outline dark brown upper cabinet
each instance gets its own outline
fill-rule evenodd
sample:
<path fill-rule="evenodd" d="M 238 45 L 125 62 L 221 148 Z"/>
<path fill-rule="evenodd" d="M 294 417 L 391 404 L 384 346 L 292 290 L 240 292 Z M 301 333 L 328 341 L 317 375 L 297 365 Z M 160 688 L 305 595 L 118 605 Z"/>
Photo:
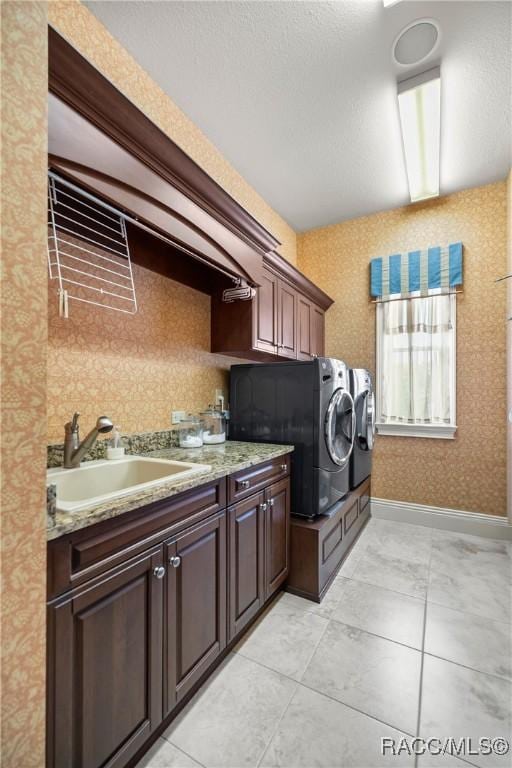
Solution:
<path fill-rule="evenodd" d="M 269 257 L 264 257 L 261 284 L 256 290 L 256 297 L 249 301 L 223 302 L 220 290 L 212 296 L 212 326 L 211 343 L 213 352 L 228 354 L 251 360 L 266 361 L 282 359 L 291 360 L 308 360 L 324 354 L 324 314 L 333 301 L 293 266 L 280 257 L 274 255 L 271 261 Z"/>
<path fill-rule="evenodd" d="M 309 360 L 324 355 L 324 311 L 319 307 L 304 297 L 299 295 L 298 300 L 298 338 L 297 359 L 302 360 Z"/>
<path fill-rule="evenodd" d="M 284 281 L 280 279 L 278 283 L 278 343 L 277 354 L 282 357 L 294 360 L 297 356 L 297 292 L 294 288 Z"/>
<path fill-rule="evenodd" d="M 278 286 L 279 282 L 277 276 L 267 268 L 263 268 L 262 273 L 261 285 L 257 290 L 252 309 L 252 323 L 254 331 L 253 344 L 255 349 L 272 354 L 276 354 L 278 341 Z"/>
<path fill-rule="evenodd" d="M 297 359 L 302 360 L 310 360 L 312 356 L 311 332 L 312 334 L 312 304 L 307 298 L 299 295 L 297 303 L 297 322 L 298 332 L 297 355 Z"/>
<path fill-rule="evenodd" d="M 311 343 L 310 351 L 311 357 L 318 357 L 324 355 L 325 335 L 325 324 L 324 311 L 316 305 L 312 305 L 311 312 L 311 331 L 310 335 Z"/>

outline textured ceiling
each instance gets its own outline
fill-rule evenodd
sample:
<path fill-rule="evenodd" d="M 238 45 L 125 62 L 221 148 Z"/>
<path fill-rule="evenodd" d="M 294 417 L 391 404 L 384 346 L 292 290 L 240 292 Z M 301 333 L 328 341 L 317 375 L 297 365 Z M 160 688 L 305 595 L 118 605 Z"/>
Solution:
<path fill-rule="evenodd" d="M 278 213 L 298 232 L 408 203 L 396 98 L 396 75 L 414 74 L 418 69 L 399 70 L 390 57 L 393 40 L 401 29 L 416 18 L 435 18 L 441 26 L 441 42 L 434 59 L 421 65 L 420 72 L 441 60 L 442 95 L 441 194 L 502 179 L 510 169 L 511 93 L 511 3 L 482 1 L 402 2 L 385 9 L 381 0 L 341 0 L 337 2 L 134 2 L 97 0 L 85 4 Z"/>

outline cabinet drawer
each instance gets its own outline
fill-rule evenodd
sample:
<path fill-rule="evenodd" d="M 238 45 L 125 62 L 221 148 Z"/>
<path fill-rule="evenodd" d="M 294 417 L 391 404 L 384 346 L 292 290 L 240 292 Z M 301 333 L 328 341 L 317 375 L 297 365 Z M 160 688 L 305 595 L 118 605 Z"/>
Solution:
<path fill-rule="evenodd" d="M 290 461 L 289 455 L 285 455 L 264 463 L 256 465 L 240 471 L 228 477 L 228 502 L 230 503 L 246 497 L 262 489 L 268 485 L 289 475 Z"/>
<path fill-rule="evenodd" d="M 48 548 L 48 595 L 49 599 L 97 575 L 187 527 L 217 512 L 226 506 L 226 479 L 222 478 L 216 481 L 125 514 L 102 522 L 50 542 Z"/>

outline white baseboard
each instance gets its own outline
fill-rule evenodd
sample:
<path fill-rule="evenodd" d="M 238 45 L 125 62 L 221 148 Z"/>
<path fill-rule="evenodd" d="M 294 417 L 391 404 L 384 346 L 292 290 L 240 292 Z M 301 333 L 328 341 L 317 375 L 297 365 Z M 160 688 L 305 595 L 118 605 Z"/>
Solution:
<path fill-rule="evenodd" d="M 506 517 L 470 512 L 377 498 L 371 498 L 371 515 L 376 518 L 392 520 L 446 530 L 502 540 L 512 541 L 512 526 Z"/>

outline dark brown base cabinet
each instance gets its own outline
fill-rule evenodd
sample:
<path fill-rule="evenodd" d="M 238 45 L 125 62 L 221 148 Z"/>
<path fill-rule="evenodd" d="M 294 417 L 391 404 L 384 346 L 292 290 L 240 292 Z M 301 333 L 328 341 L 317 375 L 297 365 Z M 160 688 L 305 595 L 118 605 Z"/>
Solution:
<path fill-rule="evenodd" d="M 122 768 L 129 765 L 171 720 L 183 701 L 191 695 L 222 655 L 287 578 L 289 567 L 290 521 L 289 457 L 281 457 L 172 498 L 49 542 L 48 667 L 47 768 Z"/>
<path fill-rule="evenodd" d="M 165 561 L 168 565 L 166 585 L 167 608 L 165 625 L 167 674 L 165 717 L 182 700 L 226 646 L 226 582 L 227 570 L 226 547 L 226 516 L 224 512 L 186 532 L 165 545 Z"/>
<path fill-rule="evenodd" d="M 263 491 L 243 500 L 228 509 L 230 568 L 229 591 L 229 640 L 233 639 L 259 611 L 265 600 L 264 562 L 265 530 L 265 495 Z"/>
<path fill-rule="evenodd" d="M 283 583 L 288 575 L 289 567 L 290 537 L 290 484 L 288 478 L 270 486 L 266 493 L 267 510 L 266 532 L 266 564 L 265 597 L 272 595 Z"/>
<path fill-rule="evenodd" d="M 48 765 L 58 768 L 108 766 L 112 768 L 123 766 L 143 745 L 162 718 L 163 598 L 163 581 L 154 575 L 163 567 L 163 548 L 158 547 L 80 588 L 50 606 L 48 618 L 49 668 L 48 686 L 49 690 Z"/>
<path fill-rule="evenodd" d="M 228 509 L 229 541 L 230 554 L 229 611 L 229 637 L 230 641 L 253 619 L 267 599 L 271 597 L 287 578 L 289 568 L 290 530 L 290 480 L 286 478 L 260 492 L 240 501 Z"/>

